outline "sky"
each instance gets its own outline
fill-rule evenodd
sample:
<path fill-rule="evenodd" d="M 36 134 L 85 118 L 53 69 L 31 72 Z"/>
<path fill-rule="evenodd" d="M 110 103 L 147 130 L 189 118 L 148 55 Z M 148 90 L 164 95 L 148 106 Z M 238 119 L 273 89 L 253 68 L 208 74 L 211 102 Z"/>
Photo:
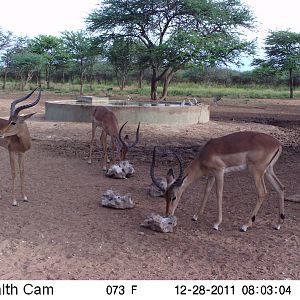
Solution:
<path fill-rule="evenodd" d="M 85 19 L 93 9 L 97 8 L 101 1 L 99 0 L 83 0 L 79 1 L 71 0 L 0 0 L 0 27 L 6 31 L 12 31 L 15 35 L 33 37 L 40 35 L 52 35 L 59 36 L 64 30 L 75 31 L 85 28 Z M 294 32 L 300 32 L 300 18 L 299 16 L 300 0 L 243 0 L 252 10 L 258 23 L 258 28 L 257 32 L 249 34 L 249 39 L 257 38 L 259 47 L 261 47 L 266 36 L 270 30 L 284 30 L 289 29 Z"/>

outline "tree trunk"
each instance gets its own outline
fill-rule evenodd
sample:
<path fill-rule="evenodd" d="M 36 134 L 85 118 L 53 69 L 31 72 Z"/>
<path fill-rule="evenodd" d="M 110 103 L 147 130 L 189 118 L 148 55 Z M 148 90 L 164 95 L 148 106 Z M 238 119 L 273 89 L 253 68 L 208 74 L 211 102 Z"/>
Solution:
<path fill-rule="evenodd" d="M 115 73 L 117 81 L 118 87 L 119 85 L 120 90 L 122 90 L 121 82 L 118 70 L 116 69 L 115 68 Z"/>
<path fill-rule="evenodd" d="M 290 95 L 291 100 L 293 97 L 293 74 L 292 70 L 293 71 L 291 67 L 289 70 L 289 79 Z"/>
<path fill-rule="evenodd" d="M 2 89 L 5 90 L 6 86 L 7 77 L 7 73 L 8 73 L 6 68 L 5 67 L 3 78 L 3 82 Z"/>
<path fill-rule="evenodd" d="M 80 63 L 80 96 L 84 95 L 83 94 L 83 84 L 84 78 L 83 65 L 83 61 L 81 58 Z"/>
<path fill-rule="evenodd" d="M 26 88 L 29 82 L 32 78 L 32 73 L 33 72 L 29 71 L 28 70 L 25 82 L 23 90 L 25 88 Z"/>
<path fill-rule="evenodd" d="M 49 64 L 46 64 L 45 69 L 45 75 L 46 79 L 45 77 L 47 89 L 51 88 L 50 87 L 50 71 Z"/>
<path fill-rule="evenodd" d="M 89 76 L 89 83 L 90 91 L 93 91 L 93 76 L 91 76 L 93 75 Z"/>
<path fill-rule="evenodd" d="M 157 100 L 157 89 L 158 85 L 157 72 L 156 68 L 153 65 L 152 70 L 151 87 L 151 100 Z"/>
<path fill-rule="evenodd" d="M 170 71 L 170 72 L 165 75 L 163 85 L 163 89 L 161 97 L 161 100 L 165 100 L 166 98 L 167 97 L 169 84 L 171 80 L 173 77 L 175 71 L 173 70 Z"/>
<path fill-rule="evenodd" d="M 141 89 L 142 87 L 143 80 L 144 74 L 144 70 L 140 70 L 139 72 L 138 79 L 138 88 Z"/>
<path fill-rule="evenodd" d="M 25 83 L 25 79 L 23 75 L 21 73 L 20 75 L 20 90 L 23 91 L 24 91 Z"/>

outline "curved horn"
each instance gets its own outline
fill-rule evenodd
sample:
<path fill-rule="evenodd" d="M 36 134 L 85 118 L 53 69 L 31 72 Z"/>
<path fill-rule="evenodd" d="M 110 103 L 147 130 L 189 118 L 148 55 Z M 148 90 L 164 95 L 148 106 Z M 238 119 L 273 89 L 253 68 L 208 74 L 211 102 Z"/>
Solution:
<path fill-rule="evenodd" d="M 128 121 L 124 123 L 121 127 L 119 131 L 119 139 L 123 145 L 124 146 L 128 148 L 132 148 L 133 147 L 139 142 L 139 136 L 140 122 L 139 122 L 136 133 L 136 138 L 135 142 L 129 145 L 124 141 L 121 134 L 124 127 L 128 122 Z"/>
<path fill-rule="evenodd" d="M 121 142 L 123 146 L 128 147 L 127 143 L 123 140 L 121 134 L 124 127 L 128 122 L 127 120 L 121 127 L 119 131 L 119 139 Z"/>
<path fill-rule="evenodd" d="M 12 116 L 17 116 L 18 114 L 21 110 L 29 108 L 35 106 L 39 101 L 41 97 L 41 89 L 39 89 L 39 94 L 37 98 L 34 102 L 20 106 L 15 109 L 14 110 Z M 32 94 L 34 91 L 31 93 Z"/>
<path fill-rule="evenodd" d="M 152 157 L 152 162 L 150 170 L 150 175 L 152 180 L 155 185 L 156 186 L 163 192 L 165 192 L 165 190 L 157 180 L 155 177 L 154 173 L 155 163 L 156 151 L 156 147 L 154 147 Z"/>
<path fill-rule="evenodd" d="M 21 102 L 27 99 L 35 92 L 37 88 L 34 89 L 34 90 L 27 95 L 21 98 L 14 100 L 11 104 L 10 113 L 11 117 L 14 113 L 16 104 Z"/>
<path fill-rule="evenodd" d="M 179 155 L 179 154 L 174 151 L 171 151 L 171 153 L 175 156 L 178 161 L 179 165 L 179 175 L 175 181 L 174 181 L 173 185 L 181 185 L 183 180 L 183 172 L 184 174 L 183 167 L 183 163 L 182 159 Z"/>
<path fill-rule="evenodd" d="M 134 143 L 130 145 L 129 144 L 129 148 L 131 148 L 135 146 L 137 143 L 138 145 L 139 139 L 139 135 L 140 123 L 139 121 L 138 126 L 136 132 L 136 139 Z"/>

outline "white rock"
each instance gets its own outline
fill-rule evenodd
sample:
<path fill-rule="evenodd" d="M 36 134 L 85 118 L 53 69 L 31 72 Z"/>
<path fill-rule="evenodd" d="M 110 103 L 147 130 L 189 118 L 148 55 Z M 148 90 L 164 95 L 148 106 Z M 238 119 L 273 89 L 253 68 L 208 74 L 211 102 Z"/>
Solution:
<path fill-rule="evenodd" d="M 127 161 L 122 161 L 117 164 L 112 165 L 106 172 L 106 176 L 118 179 L 125 179 L 135 173 L 135 171 L 132 165 Z"/>
<path fill-rule="evenodd" d="M 152 183 L 150 186 L 149 191 L 149 195 L 153 197 L 162 197 L 164 196 L 164 192 L 160 189 L 154 184 Z M 157 177 L 157 180 L 159 184 L 162 188 L 164 190 L 166 190 L 167 186 L 167 184 L 166 179 L 161 177 Z"/>
<path fill-rule="evenodd" d="M 121 196 L 117 193 L 111 190 L 107 190 L 102 196 L 101 201 L 102 206 L 119 209 L 129 209 L 134 207 L 134 203 L 132 199 L 131 198 L 131 194 L 127 194 L 123 196 Z"/>
<path fill-rule="evenodd" d="M 145 227 L 155 231 L 166 233 L 171 232 L 173 232 L 174 227 L 177 225 L 177 220 L 176 216 L 164 217 L 157 214 L 152 213 L 151 215 L 147 217 L 141 225 L 143 227 Z"/>

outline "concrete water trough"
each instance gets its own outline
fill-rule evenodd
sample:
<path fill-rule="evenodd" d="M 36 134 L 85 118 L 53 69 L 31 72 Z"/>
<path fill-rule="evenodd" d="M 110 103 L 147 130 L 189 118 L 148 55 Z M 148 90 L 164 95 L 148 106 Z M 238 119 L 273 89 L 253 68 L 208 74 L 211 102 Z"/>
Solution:
<path fill-rule="evenodd" d="M 45 101 L 45 120 L 72 122 L 91 122 L 91 115 L 94 107 L 102 105 L 107 107 L 115 113 L 120 123 L 128 122 L 130 124 L 136 124 L 139 122 L 146 124 L 190 124 L 205 123 L 209 121 L 209 106 L 204 104 L 200 104 L 192 106 L 183 105 L 179 102 L 159 102 L 141 101 L 141 102 L 117 100 L 109 100 L 108 98 L 82 97 L 76 100 Z"/>

